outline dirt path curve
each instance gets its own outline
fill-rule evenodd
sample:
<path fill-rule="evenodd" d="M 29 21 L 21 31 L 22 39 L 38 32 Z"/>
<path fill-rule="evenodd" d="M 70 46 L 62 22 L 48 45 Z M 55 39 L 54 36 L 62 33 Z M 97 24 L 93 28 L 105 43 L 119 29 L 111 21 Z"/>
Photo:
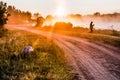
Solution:
<path fill-rule="evenodd" d="M 96 42 L 94 43 L 88 40 L 80 38 L 67 36 L 58 34 L 54 34 L 49 32 L 43 32 L 38 30 L 34 30 L 23 27 L 19 27 L 19 26 L 13 28 L 18 29 L 30 32 L 44 36 L 48 38 L 51 38 L 65 53 L 66 57 L 67 57 L 70 64 L 73 68 L 73 71 L 79 75 L 79 80 L 120 80 L 120 49 L 102 43 Z"/>

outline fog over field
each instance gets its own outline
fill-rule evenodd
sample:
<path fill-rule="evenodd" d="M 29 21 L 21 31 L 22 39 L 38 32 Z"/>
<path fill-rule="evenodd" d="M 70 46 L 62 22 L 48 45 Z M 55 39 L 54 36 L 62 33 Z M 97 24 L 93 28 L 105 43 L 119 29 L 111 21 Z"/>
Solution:
<path fill-rule="evenodd" d="M 120 22 L 110 22 L 98 21 L 94 21 L 93 19 L 94 24 L 95 24 L 94 28 L 97 29 L 112 29 L 120 31 Z M 75 21 L 77 22 L 73 21 L 73 25 L 76 26 L 87 27 L 88 28 L 91 21 L 92 20 L 88 20 L 88 21 L 81 22 L 79 21 Z"/>
<path fill-rule="evenodd" d="M 46 17 L 48 18 L 45 19 L 45 21 L 43 25 L 54 25 L 56 21 L 57 22 L 69 22 L 73 24 L 73 26 L 78 27 L 79 26 L 80 27 L 84 27 L 89 28 L 89 25 L 92 20 L 95 26 L 93 27 L 96 29 L 110 29 L 114 30 L 112 29 L 120 31 L 120 13 L 105 14 L 101 14 L 98 12 L 95 13 L 90 15 L 85 15 L 85 16 L 78 14 L 70 14 L 65 17 L 64 16 L 60 17 L 62 16 L 58 17 L 55 17 L 51 15 L 50 17 L 50 15 Z"/>
<path fill-rule="evenodd" d="M 120 32 L 120 13 L 106 14 L 102 14 L 102 15 L 99 13 L 95 13 L 92 15 L 82 16 L 79 14 L 73 14 L 69 16 L 70 21 L 71 21 L 74 26 L 89 27 L 90 22 L 93 21 L 94 25 L 95 24 L 94 28 L 97 29 L 112 29 L 119 30 Z"/>

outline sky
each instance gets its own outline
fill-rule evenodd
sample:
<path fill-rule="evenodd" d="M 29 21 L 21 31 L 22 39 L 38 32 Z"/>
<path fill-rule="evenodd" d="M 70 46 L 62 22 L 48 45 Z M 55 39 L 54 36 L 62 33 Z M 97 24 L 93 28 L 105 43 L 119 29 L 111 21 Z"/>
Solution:
<path fill-rule="evenodd" d="M 120 0 L 1 0 L 7 3 L 9 5 L 13 5 L 18 9 L 20 9 L 24 11 L 29 11 L 33 13 L 39 12 L 41 15 L 45 16 L 51 14 L 60 13 L 58 12 L 62 11 L 66 14 L 72 14 L 70 13 L 76 14 L 80 14 L 84 15 L 88 14 L 92 14 L 96 12 L 105 13 L 107 13 L 120 12 Z M 64 10 L 61 10 L 62 9 Z"/>

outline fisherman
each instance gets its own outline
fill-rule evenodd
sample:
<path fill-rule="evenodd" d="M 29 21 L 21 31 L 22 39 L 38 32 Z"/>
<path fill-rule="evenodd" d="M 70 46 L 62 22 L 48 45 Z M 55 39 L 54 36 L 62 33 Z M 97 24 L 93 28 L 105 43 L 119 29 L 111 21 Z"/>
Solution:
<path fill-rule="evenodd" d="M 90 27 L 90 33 L 94 32 L 93 31 L 93 27 L 94 25 L 92 21 L 91 20 Z"/>

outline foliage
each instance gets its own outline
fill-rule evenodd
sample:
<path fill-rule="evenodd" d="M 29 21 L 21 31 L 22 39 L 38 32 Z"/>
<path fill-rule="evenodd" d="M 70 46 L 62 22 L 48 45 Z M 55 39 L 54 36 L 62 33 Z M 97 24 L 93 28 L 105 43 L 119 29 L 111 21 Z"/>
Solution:
<path fill-rule="evenodd" d="M 39 27 L 37 26 L 41 27 L 44 22 L 44 18 L 41 16 L 42 17 L 38 17 L 36 21 L 37 22 L 36 27 Z"/>
<path fill-rule="evenodd" d="M 52 41 L 46 38 L 39 35 L 34 35 L 36 34 L 29 33 L 22 31 L 11 31 L 9 30 L 5 36 L 0 39 L 0 80 L 72 80 L 70 79 L 71 77 L 70 70 L 67 66 L 65 61 L 66 61 L 64 54 Z M 29 55 L 23 56 L 21 52 L 22 48 L 27 45 L 29 45 L 33 47 L 34 48 L 34 52 L 33 53 Z"/>
<path fill-rule="evenodd" d="M 56 29 L 61 30 L 67 30 L 72 29 L 73 26 L 72 23 L 68 22 L 70 23 L 62 22 L 56 22 L 54 26 L 55 31 Z"/>
<path fill-rule="evenodd" d="M 97 12 L 93 14 L 95 17 L 96 15 L 96 17 L 101 15 L 100 12 Z"/>
<path fill-rule="evenodd" d="M 1 1 L 0 2 L 0 28 L 3 28 L 4 24 L 6 24 L 8 19 L 8 15 L 9 17 L 10 15 L 7 10 L 7 4 Z"/>

